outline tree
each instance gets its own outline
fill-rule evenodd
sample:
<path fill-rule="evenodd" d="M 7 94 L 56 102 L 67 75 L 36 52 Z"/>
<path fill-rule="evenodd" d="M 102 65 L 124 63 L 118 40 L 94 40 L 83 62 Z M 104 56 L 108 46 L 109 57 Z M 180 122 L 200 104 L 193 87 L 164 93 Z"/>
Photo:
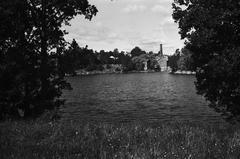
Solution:
<path fill-rule="evenodd" d="M 122 51 L 119 56 L 119 63 L 122 64 L 123 71 L 126 72 L 134 70 L 134 65 L 132 61 L 130 56 L 128 55 L 130 54 L 126 54 Z"/>
<path fill-rule="evenodd" d="M 183 70 L 194 71 L 196 70 L 193 62 L 192 55 L 192 54 L 188 49 L 184 48 L 182 49 L 181 50 L 181 55 L 178 60 L 177 62 L 178 68 L 178 69 Z"/>
<path fill-rule="evenodd" d="M 99 58 L 102 64 L 109 64 L 108 61 L 109 63 L 109 58 L 110 56 L 107 51 L 106 53 L 104 50 L 100 50 L 100 54 L 99 52 L 100 56 L 99 54 L 100 57 Z"/>
<path fill-rule="evenodd" d="M 239 72 L 240 64 L 240 5 L 239 1 L 227 0 L 213 0 L 209 1 L 203 0 L 175 0 L 173 4 L 173 17 L 179 25 L 181 37 L 182 39 L 186 39 L 186 48 L 193 52 L 193 61 L 197 68 L 196 78 L 197 78 L 196 86 L 198 93 L 203 95 L 208 100 L 211 102 L 211 106 L 221 113 L 226 114 L 230 117 L 236 117 L 240 115 L 240 70 Z"/>
<path fill-rule="evenodd" d="M 68 50 L 65 50 L 62 55 L 59 56 L 59 60 L 60 70 L 64 74 L 66 73 L 70 75 L 76 75 L 76 74 L 75 70 L 79 68 L 80 66 L 78 65 L 80 65 L 78 61 L 81 61 L 81 57 L 82 57 L 80 53 L 81 53 L 81 49 L 75 39 L 74 38 Z"/>
<path fill-rule="evenodd" d="M 144 62 L 147 62 L 148 60 L 148 58 L 146 54 L 142 54 L 139 56 L 134 56 L 132 59 L 132 61 L 134 65 L 136 70 L 138 71 L 142 71 L 144 68 Z"/>
<path fill-rule="evenodd" d="M 178 62 L 180 58 L 180 52 L 178 48 L 172 56 L 169 56 L 168 61 L 168 65 L 172 70 L 172 72 L 174 72 L 178 70 L 178 68 L 179 70 L 178 65 L 179 67 Z"/>
<path fill-rule="evenodd" d="M 66 32 L 61 29 L 63 24 L 70 24 L 68 23 L 75 15 L 84 15 L 86 19 L 90 20 L 96 14 L 97 10 L 95 6 L 89 4 L 87 0 L 56 0 L 52 1 L 42 0 L 14 0 L 8 1 L 4 0 L 0 2 L 0 9 L 1 13 L 0 18 L 0 54 L 1 58 L 0 69 L 0 119 L 10 115 L 18 116 L 20 115 L 25 117 L 40 114 L 47 109 L 54 109 L 62 103 L 58 98 L 61 94 L 61 90 L 68 84 L 64 81 L 62 73 L 59 70 L 58 57 L 53 55 L 62 54 L 59 52 L 63 51 L 66 43 L 63 37 Z"/>
<path fill-rule="evenodd" d="M 147 54 L 148 64 L 148 68 L 152 70 L 159 71 L 160 71 L 160 67 L 157 60 L 156 59 L 156 55 L 153 54 L 153 52 L 149 52 L 151 53 Z"/>
<path fill-rule="evenodd" d="M 132 57 L 139 56 L 142 54 L 146 54 L 146 52 L 142 50 L 138 47 L 136 45 L 136 47 L 132 49 L 130 53 Z"/>

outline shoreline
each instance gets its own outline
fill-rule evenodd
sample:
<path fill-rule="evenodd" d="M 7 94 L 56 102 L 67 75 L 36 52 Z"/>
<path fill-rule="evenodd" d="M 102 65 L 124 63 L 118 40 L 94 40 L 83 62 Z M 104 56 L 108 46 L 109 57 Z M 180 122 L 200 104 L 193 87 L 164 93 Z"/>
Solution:
<path fill-rule="evenodd" d="M 197 73 L 194 71 L 184 71 L 178 70 L 174 72 L 172 72 L 172 74 L 179 75 L 194 75 Z"/>
<path fill-rule="evenodd" d="M 67 77 L 72 76 L 81 76 L 94 75 L 109 74 L 121 74 L 136 73 L 152 73 L 159 72 L 161 71 L 148 70 L 146 71 L 125 71 L 127 72 L 121 71 L 76 71 L 76 75 L 66 75 Z"/>
<path fill-rule="evenodd" d="M 80 76 L 95 75 L 112 74 L 120 74 L 137 73 L 160 73 L 164 72 L 175 75 L 196 75 L 196 72 L 194 71 L 179 71 L 179 70 L 174 72 L 164 71 L 160 71 L 149 70 L 145 71 L 125 71 L 127 72 L 119 71 L 80 71 L 76 71 L 76 74 L 73 75 L 67 74 L 66 73 L 66 77 L 76 76 Z"/>

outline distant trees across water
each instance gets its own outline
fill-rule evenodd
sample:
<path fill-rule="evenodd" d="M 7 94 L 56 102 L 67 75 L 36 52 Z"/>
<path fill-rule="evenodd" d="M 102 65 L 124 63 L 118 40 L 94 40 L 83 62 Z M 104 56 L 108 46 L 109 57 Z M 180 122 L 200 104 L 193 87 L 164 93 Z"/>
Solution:
<path fill-rule="evenodd" d="M 185 48 L 183 48 L 182 50 L 181 48 L 181 52 L 178 48 L 173 55 L 168 57 L 168 65 L 172 70 L 172 72 L 174 72 L 178 70 L 183 71 L 196 71 L 196 69 L 195 65 L 193 61 L 193 56 L 192 58 L 193 53 L 189 50 Z"/>
<path fill-rule="evenodd" d="M 62 54 L 58 55 L 59 62 L 60 68 L 61 66 L 61 71 L 67 74 L 74 75 L 76 74 L 76 70 L 80 70 L 83 69 L 87 71 L 104 71 L 105 68 L 109 69 L 114 65 L 120 65 L 121 67 L 117 67 L 115 71 L 119 72 L 120 71 L 124 72 L 133 71 L 143 71 L 146 66 L 148 70 L 152 70 L 159 71 L 160 69 L 158 63 L 156 59 L 157 54 L 149 53 L 145 51 L 144 51 L 138 47 L 133 48 L 131 52 L 128 53 L 115 49 L 112 51 L 108 51 L 102 50 L 98 52 L 88 48 L 88 46 L 84 47 L 80 47 L 74 38 L 68 49 L 65 50 Z"/>
<path fill-rule="evenodd" d="M 89 46 L 81 47 L 79 45 L 74 38 L 69 47 L 64 51 L 58 57 L 59 64 L 62 72 L 71 75 L 76 75 L 76 71 L 83 70 L 88 72 L 95 71 L 103 71 L 111 69 L 113 73 L 114 72 L 144 71 L 150 70 L 155 71 L 159 71 L 161 70 L 159 62 L 156 60 L 161 56 L 157 53 L 147 52 L 136 46 L 130 52 L 126 52 L 120 51 L 117 48 L 112 51 L 104 51 L 106 50 L 95 51 L 87 47 Z M 174 72 L 178 70 L 185 71 L 195 71 L 196 69 L 193 62 L 192 56 L 192 52 L 185 48 L 180 51 L 178 48 L 172 56 L 168 56 L 168 60 L 167 64 L 172 70 Z"/>

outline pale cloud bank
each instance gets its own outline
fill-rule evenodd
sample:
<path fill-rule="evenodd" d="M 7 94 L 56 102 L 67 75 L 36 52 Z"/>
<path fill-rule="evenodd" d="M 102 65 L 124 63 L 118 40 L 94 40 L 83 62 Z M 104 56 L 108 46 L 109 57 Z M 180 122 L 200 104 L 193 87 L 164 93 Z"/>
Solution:
<path fill-rule="evenodd" d="M 152 7 L 151 10 L 152 12 L 156 12 L 164 14 L 170 14 L 168 13 L 172 11 L 171 10 L 165 6 L 161 5 L 156 5 Z"/>
<path fill-rule="evenodd" d="M 134 4 L 136 5 L 129 5 L 122 10 L 127 13 L 132 12 L 142 11 L 146 10 L 146 7 L 143 5 L 138 5 Z"/>
<path fill-rule="evenodd" d="M 112 0 L 114 1 L 106 0 L 89 0 L 91 4 L 95 4 L 99 11 L 96 17 L 93 17 L 92 21 L 85 20 L 82 16 L 78 16 L 73 20 L 71 21 L 72 27 L 65 27 L 69 34 L 64 37 L 70 42 L 74 37 L 82 47 L 86 45 L 95 50 L 112 50 L 115 48 L 125 51 L 130 51 L 136 46 L 138 46 L 144 50 L 158 52 L 160 43 L 163 43 L 164 52 L 167 54 L 173 54 L 176 49 L 183 47 L 183 43 L 178 32 L 178 26 L 174 22 L 171 17 L 172 12 L 171 7 L 172 0 Z"/>

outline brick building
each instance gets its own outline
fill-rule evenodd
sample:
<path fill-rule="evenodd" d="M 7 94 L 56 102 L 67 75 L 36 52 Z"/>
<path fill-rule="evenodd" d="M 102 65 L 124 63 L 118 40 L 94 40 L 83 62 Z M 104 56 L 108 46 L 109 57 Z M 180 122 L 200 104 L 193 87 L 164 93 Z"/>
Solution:
<path fill-rule="evenodd" d="M 156 60 L 157 60 L 159 65 L 162 72 L 168 71 L 169 69 L 167 65 L 168 60 L 168 56 L 163 54 L 163 46 L 164 45 L 160 44 L 160 50 L 156 58 Z"/>

